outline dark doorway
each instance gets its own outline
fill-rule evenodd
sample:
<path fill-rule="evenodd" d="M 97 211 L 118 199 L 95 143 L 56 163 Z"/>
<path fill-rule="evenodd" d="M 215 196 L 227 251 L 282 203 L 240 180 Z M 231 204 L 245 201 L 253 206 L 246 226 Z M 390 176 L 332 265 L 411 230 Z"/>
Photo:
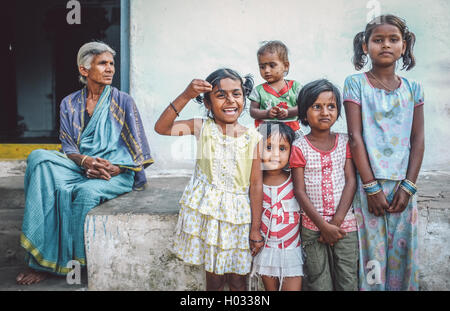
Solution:
<path fill-rule="evenodd" d="M 105 42 L 116 51 L 116 71 L 113 86 L 120 87 L 120 37 L 121 33 L 120 22 L 120 0 L 80 0 L 80 24 L 69 24 L 67 17 L 74 7 L 67 8 L 67 3 L 76 1 L 56 0 L 22 1 L 8 1 L 3 3 L 0 12 L 0 65 L 3 70 L 0 87 L 0 102 L 1 106 L 0 121 L 0 143 L 59 143 L 59 104 L 64 97 L 82 87 L 78 79 L 79 75 L 76 62 L 76 55 L 82 44 L 93 40 Z"/>

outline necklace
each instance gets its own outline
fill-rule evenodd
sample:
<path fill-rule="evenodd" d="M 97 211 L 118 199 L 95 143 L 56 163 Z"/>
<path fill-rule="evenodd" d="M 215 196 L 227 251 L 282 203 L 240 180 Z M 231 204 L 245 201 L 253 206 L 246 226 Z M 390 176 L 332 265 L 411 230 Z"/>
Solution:
<path fill-rule="evenodd" d="M 387 90 L 390 92 L 392 92 L 397 88 L 392 89 L 388 87 L 382 82 L 370 71 L 367 72 L 372 76 L 370 77 L 372 77 L 379 83 Z M 396 74 L 395 76 L 396 80 L 398 78 Z"/>
<path fill-rule="evenodd" d="M 267 85 L 279 96 L 277 97 L 283 98 L 287 98 L 285 99 L 289 101 L 290 97 L 289 98 L 289 92 L 287 92 L 288 95 L 285 97 L 284 97 L 277 91 L 267 82 Z M 284 81 L 287 88 L 289 87 L 287 82 L 286 81 L 285 79 Z"/>

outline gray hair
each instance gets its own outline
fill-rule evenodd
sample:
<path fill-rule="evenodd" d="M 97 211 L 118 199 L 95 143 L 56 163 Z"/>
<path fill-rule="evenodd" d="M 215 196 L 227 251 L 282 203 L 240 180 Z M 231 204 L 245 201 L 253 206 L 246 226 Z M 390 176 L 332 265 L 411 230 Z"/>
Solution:
<path fill-rule="evenodd" d="M 95 42 L 90 42 L 83 45 L 79 50 L 77 57 L 77 62 L 78 68 L 81 66 L 89 70 L 94 56 L 99 55 L 103 53 L 108 52 L 115 56 L 116 52 L 109 46 L 102 42 L 93 41 Z M 84 76 L 80 75 L 80 80 L 82 84 L 87 84 L 87 80 Z"/>

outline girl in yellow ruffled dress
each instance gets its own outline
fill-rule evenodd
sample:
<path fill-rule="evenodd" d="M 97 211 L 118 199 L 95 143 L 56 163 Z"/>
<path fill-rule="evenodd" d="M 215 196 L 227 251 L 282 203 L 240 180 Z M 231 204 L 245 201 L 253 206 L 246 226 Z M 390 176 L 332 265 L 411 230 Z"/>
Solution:
<path fill-rule="evenodd" d="M 243 79 L 232 69 L 219 69 L 211 74 L 204 80 L 195 79 L 188 86 L 164 111 L 155 125 L 155 129 L 159 134 L 175 136 L 186 135 L 195 135 L 197 139 L 197 158 L 194 173 L 180 200 L 181 207 L 175 236 L 174 250 L 177 256 L 188 264 L 203 265 L 206 271 L 206 290 L 223 290 L 226 283 L 231 290 L 246 290 L 246 277 L 251 269 L 252 256 L 256 255 L 264 244 L 260 231 L 262 208 L 262 175 L 260 157 L 258 150 L 261 136 L 255 129 L 247 128 L 238 123 L 238 119 L 245 107 L 245 98 L 252 92 L 253 80 L 248 76 Z M 175 121 L 180 112 L 190 100 L 195 98 L 199 102 L 204 104 L 208 112 L 208 118 Z"/>

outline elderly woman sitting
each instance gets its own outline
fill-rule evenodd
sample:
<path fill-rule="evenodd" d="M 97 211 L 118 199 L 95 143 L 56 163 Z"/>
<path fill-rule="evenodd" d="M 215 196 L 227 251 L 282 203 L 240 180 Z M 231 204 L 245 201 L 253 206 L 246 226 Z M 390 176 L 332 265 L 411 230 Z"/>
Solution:
<path fill-rule="evenodd" d="M 92 42 L 81 46 L 78 55 L 78 64 L 81 80 L 86 86 L 63 99 L 60 108 L 60 137 L 63 153 L 54 151 L 38 150 L 33 151 L 28 158 L 25 176 L 25 192 L 26 200 L 21 239 L 21 244 L 27 251 L 26 261 L 30 269 L 18 275 L 16 279 L 19 284 L 32 284 L 42 281 L 50 273 L 61 275 L 67 274 L 71 269 L 66 266 L 71 260 L 78 260 L 82 266 L 86 264 L 84 244 L 84 222 L 86 214 L 98 204 L 134 189 L 142 188 L 146 182 L 144 168 L 153 163 L 141 119 L 133 99 L 128 95 L 111 86 L 115 71 L 114 64 L 115 51 L 102 42 Z"/>

